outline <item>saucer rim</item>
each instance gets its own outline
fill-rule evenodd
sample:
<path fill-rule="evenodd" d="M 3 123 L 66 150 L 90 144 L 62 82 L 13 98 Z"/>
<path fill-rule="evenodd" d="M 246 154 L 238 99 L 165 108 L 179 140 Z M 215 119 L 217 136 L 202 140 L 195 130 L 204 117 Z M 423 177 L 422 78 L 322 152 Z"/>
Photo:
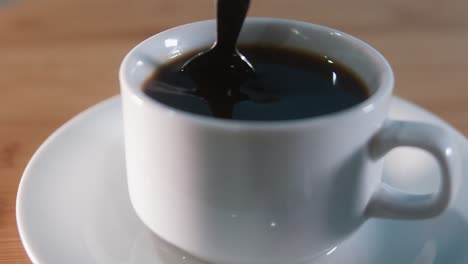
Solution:
<path fill-rule="evenodd" d="M 114 95 L 95 104 L 89 107 L 75 115 L 56 129 L 41 143 L 29 160 L 23 172 L 18 186 L 16 198 L 16 208 L 15 208 L 17 228 L 20 240 L 28 256 L 33 264 L 42 264 L 42 262 L 38 260 L 37 254 L 34 254 L 34 251 L 28 241 L 31 241 L 26 233 L 25 228 L 24 218 L 22 215 L 23 208 L 24 206 L 22 200 L 24 196 L 24 192 L 25 186 L 30 178 L 31 172 L 38 159 L 47 149 L 51 143 L 55 141 L 55 139 L 61 136 L 63 132 L 64 132 L 82 120 L 84 120 L 93 115 L 101 110 L 102 110 L 117 102 L 114 102 L 121 99 L 121 95 Z"/>

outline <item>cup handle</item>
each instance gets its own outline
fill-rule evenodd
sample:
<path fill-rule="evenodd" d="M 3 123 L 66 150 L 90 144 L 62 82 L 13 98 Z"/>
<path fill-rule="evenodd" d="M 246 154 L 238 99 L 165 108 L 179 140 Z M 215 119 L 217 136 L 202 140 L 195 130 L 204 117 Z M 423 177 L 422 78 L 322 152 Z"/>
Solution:
<path fill-rule="evenodd" d="M 369 146 L 369 153 L 372 159 L 376 160 L 380 159 L 393 149 L 400 146 L 407 146 L 420 148 L 427 151 L 435 157 L 439 165 L 441 173 L 441 180 L 438 190 L 429 194 L 413 194 L 401 191 L 384 183 L 382 183 L 372 196 L 366 210 L 367 215 L 372 217 L 402 219 L 420 219 L 433 217 L 439 215 L 447 208 L 452 197 L 454 180 L 461 174 L 460 154 L 455 141 L 444 128 L 430 124 L 410 121 L 394 121 L 388 120 L 382 128 L 372 139 Z"/>

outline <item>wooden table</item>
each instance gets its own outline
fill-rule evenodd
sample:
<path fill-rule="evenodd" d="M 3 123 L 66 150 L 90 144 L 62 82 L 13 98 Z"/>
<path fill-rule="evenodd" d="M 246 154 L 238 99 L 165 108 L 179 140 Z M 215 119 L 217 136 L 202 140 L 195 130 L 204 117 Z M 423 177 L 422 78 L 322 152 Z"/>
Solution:
<path fill-rule="evenodd" d="M 180 24 L 214 17 L 213 0 L 141 0 L 135 1 L 113 0 L 83 0 L 77 1 L 45 0 L 0 0 L 0 39 L 0 263 L 29 263 L 17 233 L 15 217 L 15 196 L 22 172 L 32 154 L 45 138 L 64 122 L 84 109 L 112 95 L 117 94 L 119 89 L 117 71 L 121 60 L 128 50 L 140 41 L 157 32 Z M 331 26 L 352 34 L 368 42 L 382 52 L 393 65 L 396 76 L 396 93 L 432 111 L 452 124 L 466 135 L 468 134 L 468 1 L 462 0 L 437 1 L 433 0 L 385 0 L 323 1 L 301 0 L 253 0 L 251 15 L 293 18 Z"/>

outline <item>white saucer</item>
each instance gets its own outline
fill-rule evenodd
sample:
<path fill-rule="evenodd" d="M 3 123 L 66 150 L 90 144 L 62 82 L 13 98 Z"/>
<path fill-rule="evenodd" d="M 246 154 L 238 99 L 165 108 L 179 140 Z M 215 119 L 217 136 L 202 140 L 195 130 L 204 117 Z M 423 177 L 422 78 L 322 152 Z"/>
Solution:
<path fill-rule="evenodd" d="M 120 97 L 116 96 L 93 107 L 71 120 L 51 136 L 37 151 L 26 168 L 19 188 L 17 200 L 17 221 L 22 241 L 31 260 L 37 264 L 86 264 L 90 263 L 107 264 L 198 264 L 203 263 L 166 244 L 155 236 L 139 221 L 132 208 L 128 197 L 125 173 Z M 318 261 L 322 264 L 459 264 L 468 263 L 468 182 L 458 181 L 460 190 L 454 203 L 444 214 L 432 220 L 416 221 L 371 220 L 347 240 Z M 384 179 L 396 186 L 423 193 L 436 187 L 438 171 L 433 158 L 421 151 L 402 147 L 386 157 Z M 395 118 L 417 120 L 441 124 L 448 127 L 444 122 L 426 111 L 408 102 L 395 98 L 392 107 L 391 116 Z M 464 136 L 449 127 L 463 150 L 464 175 L 468 172 L 468 144 Z"/>

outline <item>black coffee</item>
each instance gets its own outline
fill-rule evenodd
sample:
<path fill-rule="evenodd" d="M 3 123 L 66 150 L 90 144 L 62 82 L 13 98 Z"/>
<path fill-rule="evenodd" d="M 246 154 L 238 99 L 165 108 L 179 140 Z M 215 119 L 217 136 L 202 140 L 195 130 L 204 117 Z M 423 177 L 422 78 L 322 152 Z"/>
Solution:
<path fill-rule="evenodd" d="M 199 52 L 188 53 L 174 59 L 159 68 L 145 83 L 143 87 L 145 94 L 162 103 L 181 110 L 207 116 L 240 120 L 286 120 L 306 118 L 328 114 L 348 108 L 361 102 L 370 96 L 370 92 L 360 78 L 351 71 L 331 58 L 305 51 L 280 47 L 259 45 L 240 46 L 239 50 L 254 65 L 256 72 L 252 78 L 240 85 L 228 90 L 222 88 L 215 91 L 203 87 L 198 87 L 189 75 L 181 70 L 183 64 Z M 209 83 L 215 83 L 221 87 L 227 87 L 232 86 L 233 81 L 225 78 L 220 78 L 215 74 L 206 75 L 202 78 L 211 78 Z M 227 91 L 225 95 L 216 91 Z"/>

